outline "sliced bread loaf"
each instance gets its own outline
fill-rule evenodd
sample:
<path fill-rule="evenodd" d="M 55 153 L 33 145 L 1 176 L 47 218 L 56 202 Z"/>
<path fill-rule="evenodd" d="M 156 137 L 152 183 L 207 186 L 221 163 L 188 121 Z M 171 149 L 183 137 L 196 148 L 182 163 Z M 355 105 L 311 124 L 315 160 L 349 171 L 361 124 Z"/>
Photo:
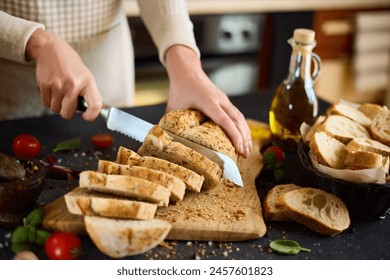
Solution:
<path fill-rule="evenodd" d="M 141 220 L 153 219 L 157 209 L 157 204 L 131 200 L 125 197 L 116 196 L 88 190 L 88 189 L 78 187 L 64 195 L 67 208 L 71 214 L 84 215 L 117 218 L 123 218 Z"/>
<path fill-rule="evenodd" d="M 293 184 L 280 184 L 282 185 L 277 185 L 270 190 L 267 194 L 264 200 L 263 205 L 263 211 L 264 219 L 267 221 L 289 221 L 290 219 L 285 211 L 276 206 L 276 202 L 279 196 L 283 193 L 293 190 L 300 189 L 301 187 L 297 185 Z"/>
<path fill-rule="evenodd" d="M 363 113 L 372 120 L 373 120 L 379 111 L 382 110 L 383 107 L 377 104 L 369 103 L 364 103 L 360 105 L 359 105 L 357 109 Z"/>
<path fill-rule="evenodd" d="M 137 177 L 124 175 L 109 175 L 93 171 L 84 171 L 80 173 L 79 182 L 80 187 L 100 192 L 129 197 L 141 200 L 155 203 L 160 206 L 168 206 L 171 191 L 160 185 Z"/>
<path fill-rule="evenodd" d="M 373 120 L 371 126 L 370 130 L 372 135 L 372 138 L 380 142 L 389 146 L 390 146 L 390 111 L 386 108 L 382 108 L 384 109 L 381 109 Z"/>
<path fill-rule="evenodd" d="M 196 192 L 200 192 L 204 181 L 204 177 L 189 169 L 179 165 L 166 160 L 154 157 L 148 156 L 142 156 L 142 157 L 135 152 L 126 148 L 122 147 L 118 152 L 117 158 L 127 159 L 123 160 L 122 164 L 136 165 L 145 167 L 161 171 L 167 173 L 176 177 L 185 183 L 186 187 L 186 190 L 188 190 Z"/>
<path fill-rule="evenodd" d="M 178 110 L 172 111 L 164 115 L 159 124 L 160 127 L 172 133 L 199 144 L 227 155 L 237 162 L 238 154 L 235 149 L 229 138 L 222 129 L 222 128 L 208 118 L 200 111 L 192 109 L 187 109 L 185 110 Z"/>
<path fill-rule="evenodd" d="M 321 131 L 315 133 L 313 138 L 310 144 L 310 148 L 312 153 L 317 160 L 318 163 L 327 166 L 337 169 L 341 169 L 345 168 L 344 162 L 347 152 L 344 144 L 339 141 L 331 136 L 327 133 Z"/>
<path fill-rule="evenodd" d="M 205 178 L 202 188 L 207 189 L 215 188 L 220 184 L 222 177 L 222 170 L 217 163 L 213 162 L 213 161 L 190 148 L 180 143 L 174 141 L 163 129 L 158 126 L 154 126 L 149 132 L 137 153 L 143 156 L 152 156 L 164 159 L 189 169 L 201 175 Z"/>
<path fill-rule="evenodd" d="M 183 181 L 174 176 L 164 172 L 146 167 L 138 166 L 133 166 L 121 164 L 116 163 L 111 161 L 99 160 L 98 165 L 98 171 L 107 174 L 128 175 L 141 178 L 161 185 L 165 187 L 171 191 L 171 195 L 170 199 L 174 202 L 181 201 L 183 198 L 185 193 L 186 187 Z"/>
<path fill-rule="evenodd" d="M 85 227 L 88 234 L 98 249 L 105 254 L 113 258 L 121 258 L 143 253 L 159 245 L 166 237 L 172 227 L 171 224 L 165 221 L 156 219 L 140 221 L 134 220 L 115 219 L 93 216 L 84 216 Z"/>
<path fill-rule="evenodd" d="M 343 201 L 336 196 L 319 189 L 311 188 L 301 188 L 303 189 L 294 190 L 281 194 L 276 202 L 278 207 L 285 210 L 289 217 L 293 220 L 323 235 L 334 235 L 341 232 L 349 227 L 350 223 L 349 213 L 347 208 Z"/>
<path fill-rule="evenodd" d="M 350 119 L 343 116 L 337 115 L 331 115 L 326 118 L 324 122 L 320 125 L 319 130 L 326 132 L 343 143 L 346 144 L 355 138 L 359 137 L 366 138 L 371 138 L 370 133 L 363 126 L 356 122 Z"/>

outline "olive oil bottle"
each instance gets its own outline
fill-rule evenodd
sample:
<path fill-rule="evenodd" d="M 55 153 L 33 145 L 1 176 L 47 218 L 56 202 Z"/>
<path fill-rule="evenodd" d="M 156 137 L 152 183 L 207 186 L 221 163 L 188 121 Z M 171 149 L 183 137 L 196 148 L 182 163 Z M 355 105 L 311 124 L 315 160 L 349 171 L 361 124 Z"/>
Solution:
<path fill-rule="evenodd" d="M 293 36 L 287 41 L 292 47 L 288 76 L 277 88 L 274 95 L 269 112 L 269 123 L 273 141 L 283 149 L 289 151 L 296 150 L 301 137 L 300 128 L 303 121 L 311 125 L 317 116 L 318 112 L 318 101 L 313 86 L 320 73 L 321 63 L 319 56 L 312 51 L 316 44 L 314 31 L 307 29 L 295 29 Z M 315 65 L 312 72 L 312 65 Z"/>

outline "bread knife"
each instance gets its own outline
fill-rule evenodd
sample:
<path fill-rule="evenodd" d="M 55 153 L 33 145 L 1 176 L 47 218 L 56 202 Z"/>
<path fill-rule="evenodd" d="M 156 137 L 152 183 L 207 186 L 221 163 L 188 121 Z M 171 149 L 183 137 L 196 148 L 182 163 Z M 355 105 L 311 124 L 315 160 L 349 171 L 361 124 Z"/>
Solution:
<path fill-rule="evenodd" d="M 154 125 L 146 121 L 112 106 L 104 104 L 100 112 L 100 116 L 105 120 L 107 128 L 113 131 L 116 131 L 125 135 L 142 143 L 149 131 Z M 236 185 L 243 187 L 243 181 L 237 165 L 233 159 L 222 153 L 203 146 L 179 136 L 168 131 L 166 131 L 173 139 L 174 141 L 179 142 L 205 156 L 219 165 L 223 172 L 223 177 Z M 83 98 L 79 96 L 77 109 L 80 111 L 85 111 L 88 106 Z"/>

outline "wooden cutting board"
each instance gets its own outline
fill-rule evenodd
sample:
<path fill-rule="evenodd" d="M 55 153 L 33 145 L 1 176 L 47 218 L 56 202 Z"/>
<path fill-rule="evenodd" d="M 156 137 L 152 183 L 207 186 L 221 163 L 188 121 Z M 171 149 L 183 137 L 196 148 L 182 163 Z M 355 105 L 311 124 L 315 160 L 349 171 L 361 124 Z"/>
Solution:
<path fill-rule="evenodd" d="M 173 226 L 166 239 L 171 240 L 226 241 L 237 241 L 248 240 L 262 237 L 266 232 L 266 227 L 263 218 L 260 200 L 255 187 L 255 180 L 263 166 L 260 148 L 269 142 L 269 133 L 267 125 L 251 120 L 247 120 L 251 127 L 256 127 L 263 131 L 262 137 L 254 140 L 254 147 L 250 156 L 246 159 L 240 158 L 238 164 L 244 183 L 244 188 L 228 186 L 221 184 L 216 188 L 198 193 L 187 192 L 183 201 L 168 207 L 160 207 L 155 217 L 169 221 Z M 45 213 L 43 224 L 47 230 L 58 231 L 69 231 L 79 235 L 86 234 L 84 223 L 82 216 L 72 214 L 67 210 L 64 198 L 62 197 L 44 207 Z"/>

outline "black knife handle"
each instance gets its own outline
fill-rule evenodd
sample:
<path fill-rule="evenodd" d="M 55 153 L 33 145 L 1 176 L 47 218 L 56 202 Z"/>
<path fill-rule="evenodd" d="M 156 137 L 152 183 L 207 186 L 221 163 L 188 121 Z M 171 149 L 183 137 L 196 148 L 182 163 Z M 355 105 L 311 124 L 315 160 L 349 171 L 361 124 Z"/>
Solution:
<path fill-rule="evenodd" d="M 87 106 L 88 106 L 83 96 L 78 96 L 78 101 L 77 110 L 80 111 L 85 112 L 87 110 Z"/>

